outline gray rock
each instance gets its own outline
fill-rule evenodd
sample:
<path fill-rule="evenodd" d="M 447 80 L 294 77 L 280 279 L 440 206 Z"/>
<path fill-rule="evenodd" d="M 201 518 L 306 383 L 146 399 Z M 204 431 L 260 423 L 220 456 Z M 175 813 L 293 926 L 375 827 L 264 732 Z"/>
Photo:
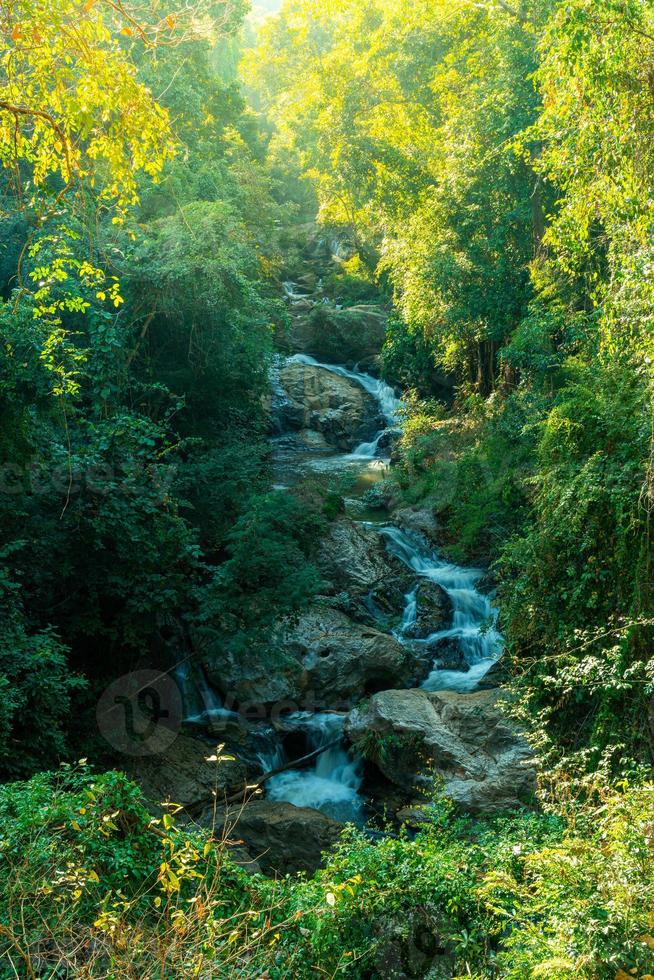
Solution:
<path fill-rule="evenodd" d="M 393 637 L 374 628 L 353 622 L 349 617 L 336 609 L 316 606 L 302 615 L 298 624 L 287 634 L 287 650 L 303 665 L 306 690 L 313 693 L 319 705 L 337 707 L 351 704 L 369 693 L 391 687 L 403 687 L 417 682 L 426 676 L 427 668 L 422 658 Z"/>
<path fill-rule="evenodd" d="M 209 743 L 180 734 L 173 744 L 160 754 L 144 757 L 134 761 L 129 773 L 140 785 L 146 797 L 156 803 L 172 801 L 188 807 L 210 800 L 215 791 L 218 800 L 242 787 L 247 778 L 246 768 L 239 761 L 217 762 L 206 761 L 215 751 Z"/>
<path fill-rule="evenodd" d="M 289 803 L 255 799 L 243 806 L 232 807 L 224 816 L 223 834 L 238 848 L 241 841 L 245 846 L 247 855 L 258 865 L 265 874 L 282 875 L 303 871 L 311 874 L 320 866 L 322 854 L 335 844 L 341 832 L 341 825 L 317 810 L 297 807 Z M 209 812 L 203 822 L 212 824 L 213 814 Z M 241 853 L 241 863 L 248 859 Z"/>
<path fill-rule="evenodd" d="M 432 642 L 427 647 L 427 652 L 435 668 L 442 670 L 453 671 L 468 672 L 470 668 L 465 659 L 463 650 L 461 646 L 455 639 L 445 638 Z"/>
<path fill-rule="evenodd" d="M 466 694 L 417 690 L 390 690 L 376 694 L 367 702 L 354 709 L 346 721 L 346 731 L 354 745 L 392 782 L 412 793 L 419 787 L 428 787 L 436 780 L 443 783 L 445 793 L 465 812 L 495 812 L 518 806 L 533 793 L 535 782 L 533 753 L 526 740 L 498 708 L 496 692 L 488 691 Z"/>
<path fill-rule="evenodd" d="M 383 424 L 376 400 L 355 382 L 317 367 L 290 361 L 279 370 L 279 384 L 286 397 L 278 399 L 278 411 L 282 414 L 277 427 L 293 430 L 308 430 L 321 434 L 327 444 L 336 449 L 348 451 L 359 442 L 370 440 Z"/>
<path fill-rule="evenodd" d="M 420 582 L 417 589 L 416 597 L 417 617 L 415 622 L 407 631 L 407 637 L 418 639 L 425 639 L 435 633 L 451 627 L 453 616 L 453 609 L 452 602 L 446 591 L 438 584 L 426 579 Z"/>
<path fill-rule="evenodd" d="M 408 569 L 396 558 L 387 551 L 383 539 L 373 529 L 345 518 L 333 523 L 321 544 L 318 561 L 321 572 L 328 585 L 328 594 L 346 593 L 354 600 L 349 611 L 357 617 L 357 605 L 365 599 L 367 610 L 371 608 L 370 599 L 382 615 L 399 616 L 403 610 L 405 594 L 411 589 L 414 579 Z"/>
<path fill-rule="evenodd" d="M 403 529 L 415 532 L 421 535 L 431 544 L 437 544 L 439 540 L 440 527 L 432 510 L 428 508 L 407 507 L 394 510 L 392 518 L 393 522 Z"/>
<path fill-rule="evenodd" d="M 237 704 L 251 718 L 251 706 L 258 705 L 265 714 L 265 709 L 283 704 L 290 710 L 304 708 L 348 708 L 366 694 L 386 688 L 407 686 L 419 682 L 427 675 L 430 665 L 422 650 L 418 653 L 399 643 L 394 637 L 371 626 L 354 621 L 345 612 L 327 605 L 314 605 L 300 615 L 296 623 L 282 628 L 277 643 L 283 653 L 274 669 L 262 662 L 259 653 L 235 657 L 221 656 L 218 650 L 204 661 L 208 679 L 225 694 L 226 703 Z"/>
<path fill-rule="evenodd" d="M 204 657 L 204 667 L 210 683 L 224 694 L 224 702 L 231 706 L 235 704 L 249 717 L 254 717 L 258 708 L 261 719 L 265 717 L 266 707 L 288 701 L 296 705 L 300 704 L 306 685 L 303 668 L 300 662 L 292 657 L 281 654 L 277 655 L 274 669 L 262 661 L 260 651 L 232 656 L 218 646 L 207 652 Z"/>
<path fill-rule="evenodd" d="M 291 337 L 294 348 L 319 359 L 353 366 L 358 363 L 365 370 L 374 366 L 384 343 L 388 318 L 387 312 L 379 306 L 362 304 L 341 309 L 332 304 L 317 303 L 308 315 L 297 320 L 292 326 Z"/>

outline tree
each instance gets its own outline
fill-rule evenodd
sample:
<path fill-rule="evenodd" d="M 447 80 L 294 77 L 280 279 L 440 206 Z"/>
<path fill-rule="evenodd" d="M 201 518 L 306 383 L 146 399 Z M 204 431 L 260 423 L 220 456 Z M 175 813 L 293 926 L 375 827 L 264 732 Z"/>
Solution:
<path fill-rule="evenodd" d="M 317 184 L 323 220 L 352 225 L 365 255 L 367 241 L 382 253 L 378 273 L 388 276 L 395 288 L 396 304 L 410 333 L 423 335 L 439 362 L 486 393 L 493 387 L 498 367 L 497 353 L 520 322 L 530 297 L 529 265 L 539 244 L 542 215 L 536 204 L 540 180 L 510 144 L 536 117 L 538 98 L 530 79 L 537 62 L 535 33 L 524 21 L 502 7 L 467 2 L 400 5 L 382 0 L 366 5 L 342 0 L 326 7 L 309 2 L 288 3 L 279 18 L 263 28 L 261 44 L 251 62 L 263 104 L 279 129 L 272 146 L 294 147 L 308 176 Z"/>

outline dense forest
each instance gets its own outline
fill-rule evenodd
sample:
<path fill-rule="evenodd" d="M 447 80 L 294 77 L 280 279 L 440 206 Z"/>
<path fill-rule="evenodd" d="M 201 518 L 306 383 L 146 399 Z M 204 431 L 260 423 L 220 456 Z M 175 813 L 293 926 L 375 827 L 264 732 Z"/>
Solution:
<path fill-rule="evenodd" d="M 654 616 L 651 526 L 654 498 L 654 15 L 653 0 L 313 0 L 41 0 L 3 0 L 0 9 L 0 915 L 0 978 L 410 978 L 653 980 L 654 966 Z"/>

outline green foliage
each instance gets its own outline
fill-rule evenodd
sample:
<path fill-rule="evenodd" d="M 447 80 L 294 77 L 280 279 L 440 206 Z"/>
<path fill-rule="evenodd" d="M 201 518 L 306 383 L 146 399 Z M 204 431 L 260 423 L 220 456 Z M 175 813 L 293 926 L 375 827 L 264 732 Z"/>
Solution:
<path fill-rule="evenodd" d="M 380 294 L 379 285 L 359 255 L 357 254 L 336 268 L 325 280 L 325 286 L 336 303 L 347 305 L 353 305 L 378 302 Z"/>
<path fill-rule="evenodd" d="M 530 852 L 526 847 L 517 849 L 518 858 L 512 868 L 489 871 L 481 893 L 497 916 L 509 926 L 497 961 L 498 975 L 516 980 L 529 977 L 606 979 L 649 976 L 654 968 L 651 907 L 654 894 L 654 873 L 649 842 L 654 787 L 648 785 L 606 794 L 600 805 L 580 812 L 559 843 Z"/>
<path fill-rule="evenodd" d="M 67 751 L 64 731 L 72 699 L 84 686 L 82 679 L 71 675 L 67 662 L 67 650 L 51 628 L 31 634 L 20 601 L 20 589 L 17 583 L 8 578 L 6 568 L 0 565 L 0 771 L 11 777 L 29 774 L 41 764 L 55 764 Z M 1 557 L 5 563 L 10 556 L 5 553 Z"/>
<path fill-rule="evenodd" d="M 0 25 L 21 63 L 12 94 L 26 103 L 40 91 L 71 142 L 59 145 L 49 119 L 25 115 L 24 134 L 32 149 L 17 134 L 20 162 L 5 143 L 9 175 L 2 187 L 2 228 L 10 247 L 2 266 L 0 322 L 0 513 L 3 580 L 19 585 L 20 602 L 7 621 L 0 656 L 0 683 L 11 688 L 4 713 L 0 767 L 8 775 L 22 774 L 66 756 L 65 728 L 86 736 L 88 702 L 75 677 L 82 672 L 96 688 L 162 647 L 161 624 L 194 616 L 225 555 L 226 535 L 258 487 L 266 485 L 266 399 L 273 331 L 287 317 L 271 283 L 278 264 L 273 183 L 261 162 L 261 137 L 233 83 L 226 84 L 217 72 L 204 13 L 211 13 L 220 31 L 234 27 L 241 3 L 198 4 L 149 23 L 154 7 L 118 8 L 98 0 L 73 17 L 74 5 L 62 3 L 51 11 L 14 4 Z M 78 195 L 64 193 L 54 213 L 38 211 L 45 199 L 50 207 L 62 188 L 62 169 L 74 149 Z M 88 109 L 102 113 L 92 128 L 74 93 L 88 85 Z M 30 51 L 30 31 L 41 32 L 43 46 Z M 0 130 L 15 118 L 0 106 Z M 34 692 L 27 681 L 48 673 Z M 30 188 L 28 167 L 41 168 Z M 78 711 L 68 710 L 74 693 Z M 108 116 L 102 107 L 116 100 Z"/>
<path fill-rule="evenodd" d="M 339 0 L 325 8 L 309 0 L 286 3 L 279 18 L 262 28 L 262 40 L 247 65 L 257 81 L 261 103 L 279 130 L 272 151 L 286 153 L 290 146 L 317 189 L 323 219 L 353 228 L 362 255 L 381 252 L 379 268 L 394 288 L 397 308 L 411 336 L 425 338 L 433 359 L 489 392 L 492 387 L 498 349 L 518 324 L 530 297 L 528 265 L 534 254 L 534 224 L 542 222 L 543 194 L 538 179 L 522 157 L 510 151 L 511 140 L 536 120 L 538 97 L 530 78 L 537 63 L 534 36 L 519 19 L 491 4 L 431 2 L 403 4 L 382 0 L 363 6 L 354 0 Z"/>
<path fill-rule="evenodd" d="M 423 826 L 415 838 L 403 834 L 374 842 L 353 829 L 347 830 L 323 869 L 311 879 L 291 878 L 274 882 L 236 870 L 222 846 L 203 831 L 188 833 L 177 825 L 170 807 L 154 820 L 142 804 L 137 789 L 117 772 L 96 777 L 83 768 L 45 775 L 0 789 L 0 927 L 3 977 L 39 962 L 42 971 L 59 962 L 93 977 L 134 969 L 147 980 L 159 975 L 162 954 L 170 977 L 231 975 L 309 978 L 319 971 L 335 977 L 372 978 L 387 976 L 389 967 L 422 976 L 524 979 L 538 976 L 595 980 L 650 976 L 652 965 L 651 907 L 654 900 L 654 865 L 650 848 L 652 785 L 600 791 L 591 801 L 559 800 L 562 815 L 525 813 L 473 820 L 456 816 L 446 799 L 423 806 Z"/>
<path fill-rule="evenodd" d="M 209 635 L 215 635 L 222 646 L 242 655 L 271 648 L 273 627 L 286 617 L 296 615 L 319 590 L 321 582 L 318 570 L 312 562 L 325 520 L 317 513 L 286 491 L 277 491 L 253 498 L 243 515 L 235 523 L 227 534 L 226 545 L 229 558 L 218 568 L 212 581 L 206 588 L 200 604 L 199 620 L 209 624 Z"/>
<path fill-rule="evenodd" d="M 120 774 L 69 770 L 0 788 L 0 975 L 355 977 L 399 976 L 651 980 L 653 969 L 652 785 L 608 782 L 634 760 L 650 764 L 654 755 L 651 564 L 652 450 L 652 58 L 654 7 L 650 0 L 549 2 L 289 0 L 244 65 L 265 118 L 260 129 L 233 81 L 235 42 L 216 52 L 196 36 L 210 8 L 229 32 L 243 13 L 240 2 L 161 11 L 158 4 L 136 6 L 58 3 L 10 2 L 0 16 L 7 55 L 0 77 L 0 161 L 4 252 L 0 269 L 0 771 L 13 780 L 69 755 L 69 720 L 83 709 L 84 673 L 96 685 L 161 646 L 161 624 L 173 620 L 232 655 L 266 657 L 278 668 L 277 625 L 296 616 L 321 588 L 314 554 L 325 520 L 342 512 L 337 489 L 303 497 L 266 491 L 266 401 L 272 340 L 288 323 L 274 280 L 295 261 L 278 230 L 283 218 L 311 208 L 313 184 L 324 223 L 346 229 L 358 252 L 325 283 L 339 303 L 363 304 L 393 289 L 395 308 L 382 357 L 384 375 L 408 388 L 395 480 L 408 503 L 426 500 L 441 519 L 448 554 L 493 562 L 512 678 L 512 709 L 529 726 L 558 787 L 543 794 L 545 812 L 459 818 L 444 800 L 427 806 L 421 832 L 371 839 L 350 829 L 315 878 L 271 882 L 243 875 L 209 833 L 180 830 L 169 810 L 153 821 L 134 786 Z M 364 315 L 321 306 L 312 325 L 339 335 L 335 361 Z M 566 763 L 603 776 L 567 798 Z M 459 382 L 454 413 L 441 404 L 443 367 Z M 393 747 L 375 736 L 363 748 L 373 760 Z"/>
<path fill-rule="evenodd" d="M 646 706 L 651 693 L 650 627 L 638 623 L 648 616 L 650 600 L 648 518 L 640 503 L 645 479 L 643 464 L 649 450 L 651 417 L 650 398 L 633 370 L 615 363 L 590 367 L 573 361 L 566 366 L 567 381 L 543 419 L 538 446 L 538 469 L 533 481 L 533 517 L 523 533 L 507 543 L 501 562 L 503 615 L 517 654 L 529 659 L 528 684 L 535 703 L 557 704 L 556 723 L 559 736 L 570 744 L 581 735 L 599 747 L 627 742 L 641 752 L 648 746 Z M 548 651 L 542 661 L 533 660 L 535 650 Z M 625 729 L 623 713 L 631 712 L 631 724 Z"/>
<path fill-rule="evenodd" d="M 404 390 L 412 389 L 425 398 L 439 393 L 437 389 L 438 379 L 436 375 L 436 360 L 432 348 L 422 333 L 409 330 L 401 320 L 394 316 L 388 323 L 384 345 L 381 353 L 382 371 L 384 378 Z"/>
<path fill-rule="evenodd" d="M 651 251 L 652 115 L 647 57 L 654 35 L 653 4 L 577 1 L 570 3 L 395 3 L 379 0 L 365 6 L 347 0 L 322 6 L 309 0 L 288 0 L 279 17 L 264 26 L 257 52 L 249 59 L 262 109 L 277 129 L 270 153 L 294 156 L 317 189 L 323 220 L 343 225 L 359 249 L 358 263 L 380 254 L 377 273 L 393 286 L 396 313 L 389 325 L 383 356 L 384 375 L 411 387 L 397 455 L 397 480 L 408 503 L 426 500 L 443 517 L 448 552 L 496 563 L 504 628 L 515 674 L 524 674 L 521 689 L 535 716 L 544 710 L 550 730 L 567 748 L 586 746 L 600 753 L 612 746 L 652 759 L 653 735 L 647 709 L 652 694 L 650 553 L 651 471 Z M 461 384 L 452 417 L 430 402 L 439 391 L 439 367 L 447 367 Z"/>
<path fill-rule="evenodd" d="M 74 976 L 83 971 L 88 977 L 137 973 L 144 978 L 160 977 L 161 955 L 166 959 L 168 977 L 199 975 L 204 963 L 228 970 L 232 954 L 246 952 L 251 917 L 245 914 L 246 929 L 239 926 L 251 894 L 244 875 L 223 857 L 224 846 L 214 844 L 208 835 L 190 834 L 176 827 L 173 805 L 154 819 L 142 801 L 138 788 L 119 773 L 92 774 L 83 763 L 75 769 L 69 768 L 0 788 L 0 976 L 53 975 L 64 970 Z M 264 929 L 266 912 L 260 916 Z"/>

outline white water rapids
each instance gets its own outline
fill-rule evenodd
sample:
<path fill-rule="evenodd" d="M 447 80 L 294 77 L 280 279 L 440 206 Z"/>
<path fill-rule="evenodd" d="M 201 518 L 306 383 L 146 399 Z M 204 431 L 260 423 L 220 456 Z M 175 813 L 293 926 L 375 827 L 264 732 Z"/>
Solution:
<path fill-rule="evenodd" d="M 187 659 L 178 663 L 172 672 L 181 693 L 185 724 L 206 728 L 223 723 L 227 720 L 238 718 L 235 714 L 224 707 L 218 695 L 209 684 L 203 668 L 199 665 Z"/>
<path fill-rule="evenodd" d="M 434 582 L 443 588 L 451 600 L 453 609 L 453 622 L 450 628 L 433 633 L 424 640 L 413 640 L 409 642 L 431 645 L 444 640 L 454 641 L 460 646 L 468 671 L 461 671 L 433 669 L 421 686 L 427 691 L 450 690 L 464 692 L 473 690 L 502 654 L 502 638 L 496 628 L 497 613 L 488 597 L 477 591 L 476 585 L 482 574 L 480 570 L 456 566 L 431 555 L 417 536 L 393 526 L 382 526 L 378 531 L 386 540 L 388 550 L 416 573 L 421 578 Z M 399 639 L 403 637 L 416 620 L 417 610 L 417 588 L 407 596 Z"/>
<path fill-rule="evenodd" d="M 401 624 L 395 634 L 402 643 L 430 646 L 446 641 L 459 646 L 467 670 L 445 670 L 434 668 L 421 686 L 427 691 L 450 690 L 464 692 L 473 691 L 502 653 L 502 639 L 496 627 L 497 615 L 489 599 L 475 588 L 482 574 L 478 569 L 463 568 L 439 559 L 421 537 L 391 525 L 371 525 L 385 540 L 387 549 L 416 574 L 416 585 L 407 595 Z M 362 781 L 362 763 L 341 745 L 328 747 L 319 757 L 311 769 L 292 769 L 271 778 L 267 785 L 267 798 L 320 810 L 342 821 L 360 822 L 363 802 L 359 792 Z M 423 640 L 410 639 L 408 634 L 417 617 L 419 584 L 422 579 L 432 581 L 444 589 L 452 602 L 453 618 L 451 627 L 434 633 Z M 297 353 L 290 361 L 315 367 L 355 381 L 377 400 L 381 413 L 390 429 L 396 425 L 401 403 L 391 387 L 368 374 L 336 365 L 322 363 L 307 355 Z M 342 733 L 343 720 L 340 716 L 327 713 L 313 714 L 305 712 L 290 716 L 286 724 L 305 733 L 307 752 L 329 745 Z M 371 442 L 359 445 L 351 453 L 333 459 L 337 465 L 348 465 L 357 461 L 373 466 L 381 463 L 379 452 L 380 442 L 388 429 L 382 429 Z M 281 743 L 273 739 L 269 751 L 261 756 L 262 767 L 267 771 L 277 768 L 285 758 Z"/>
<path fill-rule="evenodd" d="M 319 755 L 313 768 L 304 770 L 289 770 L 271 778 L 268 783 L 267 794 L 269 799 L 289 802 L 296 805 L 318 809 L 343 822 L 358 822 L 363 804 L 359 791 L 362 781 L 361 762 L 349 754 L 342 745 L 331 744 L 342 735 L 343 717 L 328 713 L 312 714 L 304 711 L 290 716 L 285 723 L 305 732 L 307 743 L 307 754 L 324 746 L 331 746 Z"/>

